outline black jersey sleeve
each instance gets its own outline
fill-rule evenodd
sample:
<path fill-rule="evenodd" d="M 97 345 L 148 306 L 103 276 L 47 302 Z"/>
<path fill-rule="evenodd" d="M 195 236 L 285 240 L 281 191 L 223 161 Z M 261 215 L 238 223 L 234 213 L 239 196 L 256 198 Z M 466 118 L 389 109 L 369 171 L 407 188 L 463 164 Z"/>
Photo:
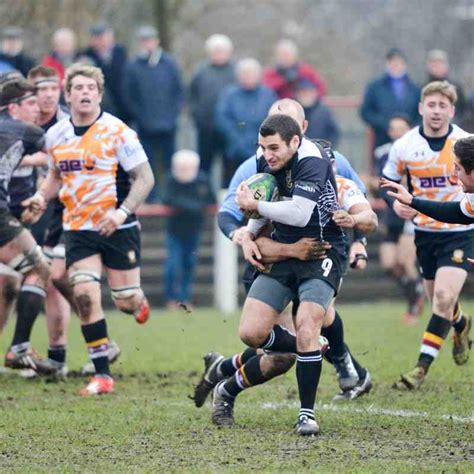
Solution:
<path fill-rule="evenodd" d="M 296 173 L 294 177 L 295 184 L 294 187 L 293 196 L 300 196 L 311 200 L 317 202 L 325 186 L 328 176 L 330 164 L 328 160 L 317 157 L 305 157 L 299 161 Z"/>
<path fill-rule="evenodd" d="M 25 154 L 33 154 L 39 151 L 42 151 L 45 147 L 45 135 L 43 129 L 37 126 L 32 124 L 28 124 L 25 129 L 23 138 L 25 151 Z"/>

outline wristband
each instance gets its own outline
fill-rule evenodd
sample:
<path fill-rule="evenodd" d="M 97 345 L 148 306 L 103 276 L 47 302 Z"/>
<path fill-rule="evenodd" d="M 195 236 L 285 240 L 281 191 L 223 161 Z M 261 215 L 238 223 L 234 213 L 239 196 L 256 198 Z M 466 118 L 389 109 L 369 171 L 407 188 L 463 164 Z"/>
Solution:
<path fill-rule="evenodd" d="M 364 260 L 368 263 L 368 259 L 367 255 L 359 253 L 355 255 L 355 259 L 354 260 L 350 265 L 351 268 L 356 268 L 358 260 Z"/>
<path fill-rule="evenodd" d="M 122 204 L 119 208 L 119 210 L 123 211 L 127 216 L 127 217 L 131 216 L 132 212 L 125 206 Z"/>

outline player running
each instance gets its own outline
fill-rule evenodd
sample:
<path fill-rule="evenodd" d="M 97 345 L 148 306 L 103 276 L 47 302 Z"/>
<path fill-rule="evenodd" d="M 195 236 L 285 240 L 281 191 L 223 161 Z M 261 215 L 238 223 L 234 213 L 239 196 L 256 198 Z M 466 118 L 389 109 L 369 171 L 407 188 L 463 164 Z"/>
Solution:
<path fill-rule="evenodd" d="M 458 299 L 467 276 L 469 263 L 466 257 L 474 254 L 474 231 L 472 226 L 441 222 L 421 213 L 388 195 L 387 201 L 401 218 L 414 220 L 415 226 L 415 243 L 426 292 L 432 307 L 432 315 L 423 337 L 419 357 L 414 370 L 403 374 L 393 387 L 404 390 L 418 389 L 422 384 L 431 365 L 438 354 L 452 326 L 454 330 L 452 355 L 457 366 L 468 362 L 470 348 L 469 337 L 471 318 L 463 314 Z M 463 197 L 462 188 L 450 180 L 454 170 L 453 147 L 455 142 L 467 136 L 466 132 L 449 122 L 454 117 L 457 95 L 454 87 L 448 82 L 434 81 L 423 88 L 419 109 L 422 119 L 422 125 L 413 129 L 395 142 L 382 175 L 389 180 L 399 182 L 406 173 L 414 198 L 451 203 L 462 201 Z"/>
<path fill-rule="evenodd" d="M 101 304 L 100 277 L 104 266 L 115 305 L 120 310 L 134 315 L 138 323 L 143 324 L 149 316 L 149 307 L 140 285 L 140 249 L 138 221 L 134 213 L 140 204 L 144 202 L 154 183 L 152 172 L 142 147 L 135 133 L 120 120 L 100 109 L 104 88 L 104 77 L 99 68 L 77 64 L 67 69 L 65 85 L 65 97 L 70 107 L 71 120 L 62 120 L 47 132 L 47 148 L 50 158 L 48 174 L 37 193 L 25 203 L 33 213 L 45 209 L 48 201 L 58 195 L 64 206 L 63 224 L 66 249 L 66 264 L 81 320 L 81 329 L 97 373 L 80 393 L 85 396 L 109 393 L 114 390 L 114 381 L 110 374 L 108 356 L 108 341 L 107 327 Z"/>

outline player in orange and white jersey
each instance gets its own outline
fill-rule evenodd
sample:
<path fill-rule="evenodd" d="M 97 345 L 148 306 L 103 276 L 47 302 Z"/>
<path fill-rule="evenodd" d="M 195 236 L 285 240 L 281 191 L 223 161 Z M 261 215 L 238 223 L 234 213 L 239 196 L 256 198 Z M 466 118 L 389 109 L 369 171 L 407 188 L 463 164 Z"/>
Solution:
<path fill-rule="evenodd" d="M 152 172 L 146 156 L 136 134 L 118 119 L 107 113 L 102 112 L 100 106 L 104 88 L 104 79 L 100 68 L 78 64 L 74 64 L 66 71 L 65 98 L 70 106 L 71 118 L 62 120 L 48 131 L 46 144 L 50 157 L 49 171 L 38 192 L 24 204 L 34 213 L 45 208 L 47 201 L 58 195 L 64 205 L 63 222 L 66 250 L 66 264 L 76 303 L 80 314 L 82 331 L 97 374 L 81 392 L 85 396 L 113 392 L 114 382 L 110 374 L 108 358 L 108 334 L 101 303 L 100 277 L 104 266 L 115 305 L 120 310 L 134 315 L 137 322 L 143 324 L 149 316 L 149 307 L 140 285 L 140 255 L 139 226 L 134 213 L 140 204 L 144 202 L 154 183 Z"/>
<path fill-rule="evenodd" d="M 427 295 L 432 305 L 432 315 L 424 335 L 418 361 L 414 370 L 402 376 L 393 387 L 401 389 L 412 389 L 420 387 L 431 364 L 437 355 L 453 324 L 454 329 L 453 346 L 453 357 L 456 364 L 461 365 L 466 363 L 469 357 L 469 333 L 471 325 L 470 317 L 463 315 L 458 300 L 469 270 L 469 262 L 466 258 L 474 253 L 474 226 L 443 222 L 432 218 L 393 198 L 387 193 L 387 201 L 401 218 L 414 220 L 417 255 Z M 468 134 L 457 126 L 449 124 L 455 113 L 456 89 L 448 82 L 434 81 L 423 88 L 419 109 L 422 119 L 422 125 L 413 129 L 395 142 L 382 175 L 389 180 L 399 182 L 406 173 L 410 190 L 416 198 L 447 203 L 457 203 L 463 199 L 462 187 L 451 178 L 455 168 L 453 146 L 456 141 L 465 138 Z"/>

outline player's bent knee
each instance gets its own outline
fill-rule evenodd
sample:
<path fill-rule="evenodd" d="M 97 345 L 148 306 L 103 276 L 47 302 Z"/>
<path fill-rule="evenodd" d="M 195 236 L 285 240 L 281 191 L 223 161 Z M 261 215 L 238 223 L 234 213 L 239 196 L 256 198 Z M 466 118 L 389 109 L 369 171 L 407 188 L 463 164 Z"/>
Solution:
<path fill-rule="evenodd" d="M 75 270 L 70 273 L 69 278 L 69 284 L 73 287 L 82 283 L 100 283 L 100 276 L 97 272 L 85 270 Z"/>
<path fill-rule="evenodd" d="M 83 320 L 88 320 L 92 314 L 93 305 L 92 304 L 92 299 L 90 295 L 81 291 L 79 294 L 75 294 L 75 298 L 79 313 L 80 318 Z"/>
<path fill-rule="evenodd" d="M 50 267 L 47 259 L 43 253 L 39 245 L 36 245 L 29 250 L 16 255 L 7 265 L 15 271 L 25 276 L 35 270 L 45 283 L 49 277 L 50 271 Z"/>
<path fill-rule="evenodd" d="M 115 305 L 117 309 L 123 312 L 128 313 L 134 313 L 138 309 L 144 298 L 144 294 L 142 289 L 138 286 L 128 286 L 130 287 L 111 288 L 111 295 Z"/>
<path fill-rule="evenodd" d="M 444 289 L 437 289 L 434 294 L 434 304 L 440 312 L 445 313 L 450 313 L 454 310 L 455 300 L 454 296 L 448 291 Z"/>

